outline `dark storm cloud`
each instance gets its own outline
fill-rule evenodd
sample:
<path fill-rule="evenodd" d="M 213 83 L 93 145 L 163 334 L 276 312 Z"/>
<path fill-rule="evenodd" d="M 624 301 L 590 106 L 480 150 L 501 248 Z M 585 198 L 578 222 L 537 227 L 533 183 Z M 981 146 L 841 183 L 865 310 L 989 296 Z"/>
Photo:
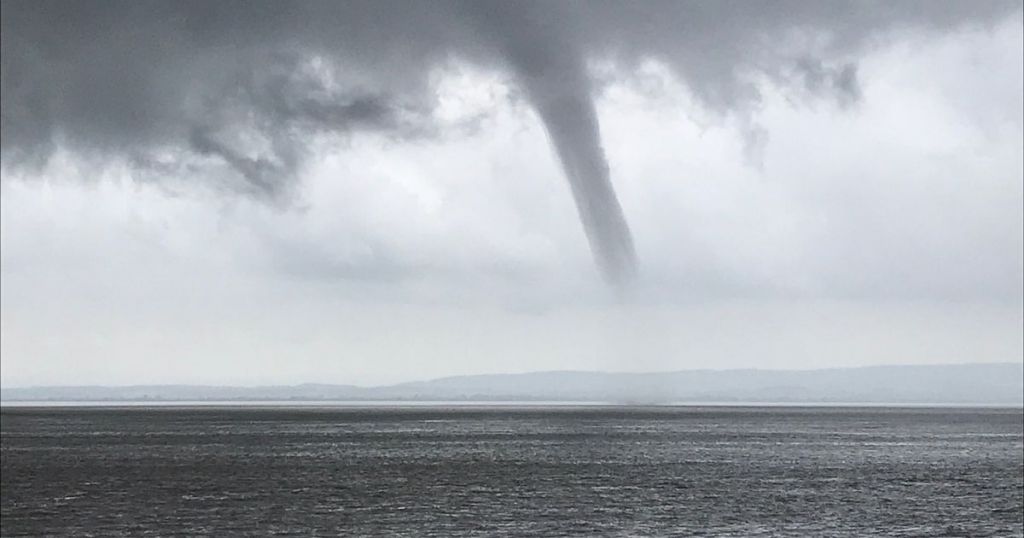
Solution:
<path fill-rule="evenodd" d="M 189 147 L 197 132 L 221 131 L 218 136 L 226 139 L 241 134 L 266 135 L 269 130 L 316 130 L 395 129 L 405 127 L 399 119 L 407 107 L 401 98 L 422 98 L 425 68 L 440 62 L 442 40 L 450 46 L 451 38 L 434 28 L 446 17 L 441 10 L 418 12 L 414 4 L 399 10 L 376 9 L 372 3 L 331 4 L 256 2 L 16 2 L 3 2 L 3 141 L 6 160 L 44 157 L 58 142 L 78 149 L 120 152 L 153 149 L 165 144 Z M 404 95 L 388 95 L 393 88 L 400 88 Z"/>
<path fill-rule="evenodd" d="M 613 188 L 601 145 L 587 61 L 612 59 L 625 77 L 638 61 L 653 57 L 673 68 L 702 105 L 719 112 L 744 111 L 758 103 L 757 77 L 853 103 L 859 96 L 856 59 L 861 50 L 896 30 L 949 30 L 968 24 L 986 24 L 1020 9 L 1020 1 L 959 2 L 786 1 L 768 2 L 441 2 L 85 1 L 68 2 L 11 0 L 2 2 L 2 144 L 4 165 L 42 163 L 58 148 L 125 159 L 151 171 L 210 162 L 230 173 L 217 175 L 238 190 L 271 198 L 282 197 L 296 176 L 313 134 L 371 131 L 399 137 L 424 136 L 436 131 L 431 112 L 435 98 L 427 82 L 432 69 L 454 60 L 503 71 L 517 82 L 543 121 L 570 184 L 596 260 L 608 280 L 621 281 L 633 271 L 633 244 Z M 764 133 L 752 124 L 747 138 L 763 143 Z"/>

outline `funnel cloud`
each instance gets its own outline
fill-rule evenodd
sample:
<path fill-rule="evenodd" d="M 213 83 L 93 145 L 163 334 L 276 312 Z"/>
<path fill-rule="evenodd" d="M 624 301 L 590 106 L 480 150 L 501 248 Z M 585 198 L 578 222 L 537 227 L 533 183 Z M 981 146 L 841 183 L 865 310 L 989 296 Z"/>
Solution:
<path fill-rule="evenodd" d="M 577 92 L 545 92 L 547 81 L 534 79 L 525 84 L 533 97 L 533 101 L 557 152 L 570 187 L 593 254 L 604 278 L 614 285 L 623 285 L 636 273 L 636 259 L 632 237 L 610 179 L 608 166 L 601 146 L 596 115 L 588 94 Z"/>
<path fill-rule="evenodd" d="M 498 4 L 480 20 L 499 40 L 499 49 L 544 125 L 570 187 L 593 256 L 604 279 L 613 285 L 621 286 L 630 280 L 636 273 L 636 257 L 631 234 L 610 178 L 609 167 L 602 147 L 597 116 L 592 96 L 592 90 L 583 57 L 572 42 L 566 39 L 556 21 L 564 19 L 526 6 L 515 7 L 510 4 Z"/>

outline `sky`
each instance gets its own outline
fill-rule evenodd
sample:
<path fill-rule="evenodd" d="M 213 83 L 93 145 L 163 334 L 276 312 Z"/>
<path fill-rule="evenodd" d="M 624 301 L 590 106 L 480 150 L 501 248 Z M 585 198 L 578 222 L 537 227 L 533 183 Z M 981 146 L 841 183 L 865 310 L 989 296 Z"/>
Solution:
<path fill-rule="evenodd" d="M 1021 2 L 389 2 L 66 2 L 4 0 L 2 24 L 2 159 L 0 163 L 0 373 L 1 385 L 389 383 L 451 375 L 548 370 L 642 371 L 745 368 L 820 368 L 886 364 L 1024 361 L 1024 27 Z"/>

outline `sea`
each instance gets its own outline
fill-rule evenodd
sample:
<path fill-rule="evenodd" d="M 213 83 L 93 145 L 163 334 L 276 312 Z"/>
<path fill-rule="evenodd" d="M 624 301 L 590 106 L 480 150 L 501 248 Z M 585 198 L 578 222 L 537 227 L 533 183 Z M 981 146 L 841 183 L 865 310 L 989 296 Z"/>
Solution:
<path fill-rule="evenodd" d="M 225 405 L 9 406 L 0 407 L 0 534 L 4 536 L 560 536 L 915 536 L 1024 536 L 1024 413 L 1021 408 L 761 406 L 465 405 Z"/>

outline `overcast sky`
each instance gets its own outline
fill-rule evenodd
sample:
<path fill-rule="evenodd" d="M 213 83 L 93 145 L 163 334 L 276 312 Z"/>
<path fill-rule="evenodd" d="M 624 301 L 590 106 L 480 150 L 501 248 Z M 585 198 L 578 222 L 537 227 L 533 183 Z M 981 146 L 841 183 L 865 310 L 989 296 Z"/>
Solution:
<path fill-rule="evenodd" d="M 378 384 L 456 374 L 565 369 L 636 371 L 704 368 L 807 368 L 885 364 L 1023 361 L 1024 315 L 1024 26 L 1020 2 L 619 2 L 557 3 L 13 2 L 4 0 L 2 26 L 2 180 L 0 184 L 0 347 L 3 385 L 171 383 L 244 384 L 320 382 Z"/>

